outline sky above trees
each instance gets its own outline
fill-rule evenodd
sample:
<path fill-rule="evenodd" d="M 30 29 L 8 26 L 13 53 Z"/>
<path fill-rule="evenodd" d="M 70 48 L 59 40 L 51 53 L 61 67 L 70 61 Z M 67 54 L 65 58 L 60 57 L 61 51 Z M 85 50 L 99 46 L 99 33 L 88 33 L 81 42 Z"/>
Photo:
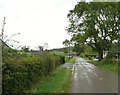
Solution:
<path fill-rule="evenodd" d="M 17 48 L 18 47 L 22 45 L 23 46 L 29 46 L 33 49 L 38 46 L 41 45 L 41 46 L 44 45 L 45 42 L 47 42 L 49 46 L 49 49 L 63 47 L 63 44 L 62 44 L 65 39 L 69 39 L 71 38 L 67 33 L 65 30 L 68 25 L 68 22 L 67 15 L 69 12 L 70 9 L 71 11 L 74 7 L 80 0 L 0 0 L 0 29 L 2 29 L 2 26 L 3 18 L 6 17 L 6 21 L 5 30 L 4 28 L 5 33 L 3 34 L 10 36 L 13 34 L 18 33 L 20 33 L 20 35 L 17 35 L 13 37 L 13 39 L 18 41 L 21 43 L 9 42 L 9 43 L 13 45 Z M 83 1 L 85 0 L 81 0 Z"/>
<path fill-rule="evenodd" d="M 65 30 L 65 29 L 68 24 L 67 21 L 68 23 L 67 15 L 69 10 L 72 9 L 79 0 L 0 0 L 0 29 L 2 29 L 2 24 L 4 15 L 6 18 L 6 23 L 4 31 L 5 31 L 4 34 L 10 36 L 15 33 L 20 33 L 20 35 L 17 35 L 13 37 L 16 40 L 20 42 L 20 43 L 9 42 L 10 44 L 12 43 L 16 48 L 21 45 L 23 46 L 25 45 L 29 46 L 34 49 L 34 47 L 38 46 L 39 45 L 44 45 L 45 42 L 47 42 L 49 46 L 49 48 L 58 48 L 63 46 L 62 43 L 66 38 L 70 39 L 70 37 Z"/>

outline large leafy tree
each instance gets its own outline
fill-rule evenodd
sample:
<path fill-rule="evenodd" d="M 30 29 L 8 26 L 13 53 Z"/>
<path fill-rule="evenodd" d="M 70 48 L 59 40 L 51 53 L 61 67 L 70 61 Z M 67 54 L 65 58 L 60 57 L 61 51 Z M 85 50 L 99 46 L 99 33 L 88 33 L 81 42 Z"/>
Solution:
<path fill-rule="evenodd" d="M 72 39 L 77 42 L 80 43 L 86 43 L 90 46 L 95 50 L 97 51 L 99 56 L 99 60 L 102 60 L 103 58 L 103 51 L 105 50 L 109 50 L 109 49 L 114 42 L 120 42 L 118 41 L 120 34 L 120 2 L 116 2 L 112 3 L 108 2 L 105 3 L 101 2 L 79 2 L 74 8 L 74 9 L 69 11 L 71 12 L 68 15 L 69 21 L 70 23 L 68 27 L 67 26 L 67 31 L 72 34 Z"/>

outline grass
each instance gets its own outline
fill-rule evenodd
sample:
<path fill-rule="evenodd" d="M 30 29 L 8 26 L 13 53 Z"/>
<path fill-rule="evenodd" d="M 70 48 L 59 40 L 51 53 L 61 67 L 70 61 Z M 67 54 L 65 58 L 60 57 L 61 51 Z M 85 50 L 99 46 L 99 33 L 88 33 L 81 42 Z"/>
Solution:
<path fill-rule="evenodd" d="M 32 93 L 67 93 L 70 85 L 71 77 L 71 70 L 67 68 L 58 67 L 54 72 L 50 74 L 51 75 L 41 81 L 36 85 L 32 88 Z"/>
<path fill-rule="evenodd" d="M 76 59 L 77 58 L 70 58 L 72 59 L 66 58 L 65 57 L 65 62 L 68 63 L 75 63 Z"/>
<path fill-rule="evenodd" d="M 75 63 L 76 59 L 77 58 L 72 58 L 66 63 Z"/>
<path fill-rule="evenodd" d="M 118 65 L 106 63 L 98 61 L 88 61 L 91 63 L 95 65 L 104 69 L 108 71 L 110 71 L 118 73 Z"/>
<path fill-rule="evenodd" d="M 67 57 L 65 57 L 65 62 L 66 64 L 69 60 L 69 58 Z"/>
<path fill-rule="evenodd" d="M 65 53 L 61 51 L 54 51 L 55 54 L 61 56 L 65 56 Z"/>

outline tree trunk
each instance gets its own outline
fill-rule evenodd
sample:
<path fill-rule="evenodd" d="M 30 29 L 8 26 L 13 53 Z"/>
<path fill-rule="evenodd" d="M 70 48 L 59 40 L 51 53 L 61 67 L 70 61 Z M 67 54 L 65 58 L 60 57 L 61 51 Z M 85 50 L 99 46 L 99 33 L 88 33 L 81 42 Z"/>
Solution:
<path fill-rule="evenodd" d="M 99 50 L 98 53 L 98 57 L 99 61 L 103 60 L 103 50 Z"/>

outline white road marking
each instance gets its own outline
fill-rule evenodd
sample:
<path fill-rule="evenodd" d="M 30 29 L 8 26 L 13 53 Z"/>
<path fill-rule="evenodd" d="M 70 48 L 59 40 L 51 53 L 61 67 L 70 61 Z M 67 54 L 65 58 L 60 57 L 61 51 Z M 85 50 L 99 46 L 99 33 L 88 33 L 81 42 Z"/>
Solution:
<path fill-rule="evenodd" d="M 96 76 L 99 76 L 94 72 L 92 73 Z"/>

